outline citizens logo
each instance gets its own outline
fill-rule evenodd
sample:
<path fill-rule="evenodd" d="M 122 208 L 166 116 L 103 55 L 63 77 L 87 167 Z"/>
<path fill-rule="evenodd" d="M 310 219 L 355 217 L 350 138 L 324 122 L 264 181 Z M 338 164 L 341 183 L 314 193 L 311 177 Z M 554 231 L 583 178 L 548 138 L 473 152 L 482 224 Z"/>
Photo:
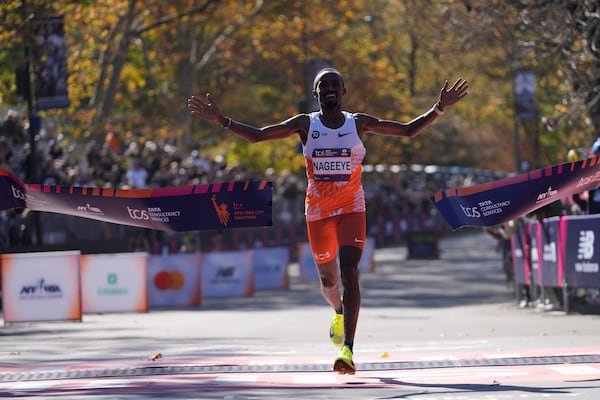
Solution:
<path fill-rule="evenodd" d="M 211 199 L 219 220 L 222 225 L 227 226 L 229 221 L 230 213 L 228 210 L 228 205 L 225 203 L 218 204 L 216 199 L 216 195 L 212 195 Z"/>
<path fill-rule="evenodd" d="M 108 286 L 98 288 L 96 293 L 100 296 L 123 296 L 128 294 L 128 288 L 124 287 L 118 287 L 118 273 L 108 273 L 106 277 L 106 285 Z"/>

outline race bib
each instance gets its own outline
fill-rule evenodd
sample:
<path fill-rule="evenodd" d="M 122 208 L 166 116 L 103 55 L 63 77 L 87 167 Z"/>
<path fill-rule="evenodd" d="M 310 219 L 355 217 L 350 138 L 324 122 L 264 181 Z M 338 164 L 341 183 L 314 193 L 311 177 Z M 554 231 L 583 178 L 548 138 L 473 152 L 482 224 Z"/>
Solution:
<path fill-rule="evenodd" d="M 343 148 L 341 149 L 316 149 L 313 151 L 312 158 L 314 177 L 316 181 L 349 181 L 351 174 L 351 148 Z"/>

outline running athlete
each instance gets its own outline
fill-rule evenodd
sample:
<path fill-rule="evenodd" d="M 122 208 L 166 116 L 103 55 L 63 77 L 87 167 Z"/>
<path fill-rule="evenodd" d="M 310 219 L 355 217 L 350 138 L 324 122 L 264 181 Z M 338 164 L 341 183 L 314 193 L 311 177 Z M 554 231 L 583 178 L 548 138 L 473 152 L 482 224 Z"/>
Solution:
<path fill-rule="evenodd" d="M 453 106 L 468 94 L 468 82 L 459 78 L 450 89 L 448 81 L 443 84 L 438 101 L 432 108 L 420 116 L 407 123 L 380 119 L 364 113 L 352 113 L 342 110 L 342 100 L 346 90 L 343 75 L 334 68 L 324 68 L 314 77 L 313 94 L 320 104 L 320 110 L 309 114 L 301 113 L 279 123 L 258 128 L 236 121 L 222 113 L 216 102 L 207 93 L 204 99 L 194 96 L 187 100 L 192 116 L 219 122 L 222 127 L 251 142 L 256 142 L 286 138 L 296 134 L 302 142 L 308 183 L 306 191 L 305 210 L 309 243 L 319 273 L 321 291 L 326 301 L 332 306 L 334 313 L 330 328 L 330 340 L 340 349 L 333 366 L 334 371 L 344 374 L 354 374 L 356 369 L 353 360 L 353 345 L 361 300 L 358 271 L 366 236 L 365 197 L 361 181 L 362 165 L 365 153 L 362 137 L 367 133 L 389 136 L 414 137 L 429 125 L 449 107 Z M 339 279 L 342 283 L 344 293 L 340 296 Z"/>

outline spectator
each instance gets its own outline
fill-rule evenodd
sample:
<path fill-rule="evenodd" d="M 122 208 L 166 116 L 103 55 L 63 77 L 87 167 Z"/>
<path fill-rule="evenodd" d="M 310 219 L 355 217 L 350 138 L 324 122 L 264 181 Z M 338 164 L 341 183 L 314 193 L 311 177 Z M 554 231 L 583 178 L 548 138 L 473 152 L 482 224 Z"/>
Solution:
<path fill-rule="evenodd" d="M 133 159 L 129 168 L 126 173 L 126 183 L 129 189 L 141 189 L 147 187 L 147 181 L 149 176 L 148 171 L 144 168 L 140 159 Z"/>

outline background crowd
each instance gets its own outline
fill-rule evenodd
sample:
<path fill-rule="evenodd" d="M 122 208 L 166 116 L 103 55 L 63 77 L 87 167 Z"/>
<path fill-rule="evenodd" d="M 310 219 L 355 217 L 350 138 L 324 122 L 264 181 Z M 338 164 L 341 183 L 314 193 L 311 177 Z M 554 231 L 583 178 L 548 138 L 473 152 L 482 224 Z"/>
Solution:
<path fill-rule="evenodd" d="M 123 238 L 135 238 L 127 241 L 129 248 L 163 252 L 166 243 L 170 251 L 185 251 L 218 249 L 245 246 L 270 245 L 276 235 L 287 241 L 290 234 L 300 240 L 304 234 L 303 202 L 306 178 L 286 171 L 277 173 L 271 168 L 265 171 L 254 171 L 242 164 L 230 165 L 222 153 L 209 158 L 200 147 L 184 153 L 168 139 L 152 138 L 112 131 L 106 132 L 102 140 L 72 141 L 60 135 L 53 137 L 39 135 L 35 141 L 35 156 L 31 150 L 31 142 L 21 117 L 12 109 L 6 115 L 1 125 L 0 148 L 0 168 L 4 168 L 26 183 L 130 189 L 189 185 L 258 179 L 266 179 L 274 183 L 273 206 L 273 228 L 266 228 L 268 233 L 260 232 L 200 232 L 185 234 L 168 234 L 63 215 L 44 213 L 29 213 L 25 210 L 5 210 L 0 213 L 0 249 L 11 249 L 36 245 L 54 246 L 67 245 L 75 240 L 93 242 L 100 252 L 108 250 L 99 243 L 120 243 L 122 252 Z M 470 185 L 498 178 L 502 176 L 491 172 L 464 168 L 414 165 L 373 166 L 364 165 L 364 183 L 367 199 L 369 233 L 377 238 L 379 244 L 400 240 L 410 231 L 442 231 L 446 227 L 429 200 L 431 194 L 443 188 Z M 36 229 L 35 224 L 41 225 L 41 230 Z"/>

